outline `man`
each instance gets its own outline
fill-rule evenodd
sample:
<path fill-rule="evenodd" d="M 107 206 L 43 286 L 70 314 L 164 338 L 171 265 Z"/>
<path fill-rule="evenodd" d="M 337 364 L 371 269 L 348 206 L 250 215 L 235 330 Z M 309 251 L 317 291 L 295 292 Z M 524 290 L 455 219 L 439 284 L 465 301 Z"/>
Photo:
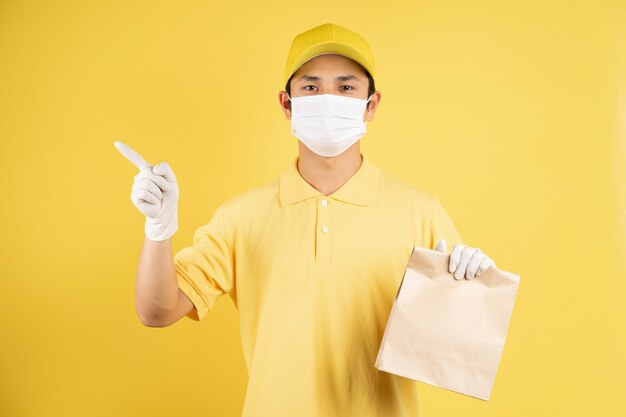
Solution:
<path fill-rule="evenodd" d="M 438 198 L 404 183 L 377 168 L 358 148 L 367 122 L 372 120 L 382 95 L 373 85 L 374 66 L 370 47 L 360 35 L 331 23 L 310 29 L 294 38 L 285 70 L 285 91 L 280 91 L 277 99 L 298 140 L 298 155 L 278 179 L 235 196 L 219 206 L 208 223 L 195 230 L 193 245 L 183 248 L 172 259 L 171 238 L 177 229 L 178 189 L 174 173 L 166 162 L 153 167 L 120 141 L 115 146 L 139 168 L 130 198 L 147 217 L 145 228 L 146 237 L 138 268 L 136 294 L 137 311 L 145 326 L 167 326 L 186 316 L 196 321 L 203 318 L 221 295 L 229 294 L 238 309 L 244 356 L 249 375 L 248 388 L 243 409 L 243 416 L 414 416 L 418 414 L 416 382 L 375 369 L 374 365 L 388 316 L 412 249 L 418 245 L 445 251 L 445 240 L 454 244 L 449 267 L 458 279 L 470 279 L 496 264 L 478 249 L 465 246 Z"/>

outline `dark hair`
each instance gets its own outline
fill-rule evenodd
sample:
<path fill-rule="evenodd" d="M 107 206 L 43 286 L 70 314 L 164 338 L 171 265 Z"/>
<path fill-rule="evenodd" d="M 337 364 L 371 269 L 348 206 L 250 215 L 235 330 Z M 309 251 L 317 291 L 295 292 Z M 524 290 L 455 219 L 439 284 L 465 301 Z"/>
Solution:
<path fill-rule="evenodd" d="M 370 74 L 365 68 L 361 66 L 361 67 L 365 73 L 368 79 L 368 98 L 376 91 L 374 79 L 373 78 Z M 287 82 L 285 88 L 286 92 L 291 96 L 291 89 L 290 85 L 293 74 L 292 75 Z M 369 104 L 368 102 L 368 106 L 369 108 Z"/>

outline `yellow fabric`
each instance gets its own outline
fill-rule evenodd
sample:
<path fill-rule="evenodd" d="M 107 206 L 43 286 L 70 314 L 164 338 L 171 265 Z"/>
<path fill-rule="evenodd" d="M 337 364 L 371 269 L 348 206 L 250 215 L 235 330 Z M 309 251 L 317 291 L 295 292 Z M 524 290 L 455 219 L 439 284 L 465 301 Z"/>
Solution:
<path fill-rule="evenodd" d="M 344 27 L 331 23 L 327 23 L 315 27 L 297 35 L 293 40 L 288 55 L 284 72 L 283 85 L 285 85 L 293 73 L 294 73 L 306 62 L 314 57 L 322 54 L 331 53 L 343 55 L 355 61 L 361 65 L 374 77 L 374 60 L 372 51 L 367 41 L 360 35 Z"/>
<path fill-rule="evenodd" d="M 325 197 L 302 178 L 297 169 L 298 158 L 275 180 L 235 196 L 218 207 L 210 221 L 196 230 L 192 246 L 181 249 L 175 256 L 178 285 L 196 307 L 187 317 L 198 320 L 204 317 L 221 295 L 229 294 L 237 305 L 244 356 L 250 377 L 242 416 L 316 416 L 417 416 L 417 382 L 375 369 L 374 364 L 392 304 L 414 245 L 432 248 L 442 236 L 447 240 L 449 253 L 454 243 L 461 243 L 460 235 L 438 199 L 383 172 L 364 156 L 359 170 L 335 193 Z"/>

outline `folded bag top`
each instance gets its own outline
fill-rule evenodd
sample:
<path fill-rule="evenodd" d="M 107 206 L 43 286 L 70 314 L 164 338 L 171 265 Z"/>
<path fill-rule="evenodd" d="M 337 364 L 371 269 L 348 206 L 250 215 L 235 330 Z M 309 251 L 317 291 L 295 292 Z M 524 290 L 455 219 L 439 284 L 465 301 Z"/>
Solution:
<path fill-rule="evenodd" d="M 484 400 L 489 399 L 502 352 L 520 279 L 520 275 L 494 268 L 489 268 L 479 276 L 469 280 L 456 280 L 448 270 L 449 254 L 415 245 L 393 304 L 375 363 L 377 369 Z"/>

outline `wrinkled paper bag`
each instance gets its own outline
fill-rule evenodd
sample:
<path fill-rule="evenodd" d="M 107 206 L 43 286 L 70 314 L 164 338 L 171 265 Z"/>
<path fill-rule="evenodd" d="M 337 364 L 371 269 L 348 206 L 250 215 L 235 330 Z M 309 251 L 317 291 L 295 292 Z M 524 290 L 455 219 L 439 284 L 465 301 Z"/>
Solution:
<path fill-rule="evenodd" d="M 484 400 L 489 399 L 502 351 L 520 279 L 519 275 L 494 268 L 489 268 L 479 276 L 469 280 L 464 278 L 457 280 L 448 272 L 449 254 L 415 245 L 393 304 L 374 367 L 380 370 Z"/>

